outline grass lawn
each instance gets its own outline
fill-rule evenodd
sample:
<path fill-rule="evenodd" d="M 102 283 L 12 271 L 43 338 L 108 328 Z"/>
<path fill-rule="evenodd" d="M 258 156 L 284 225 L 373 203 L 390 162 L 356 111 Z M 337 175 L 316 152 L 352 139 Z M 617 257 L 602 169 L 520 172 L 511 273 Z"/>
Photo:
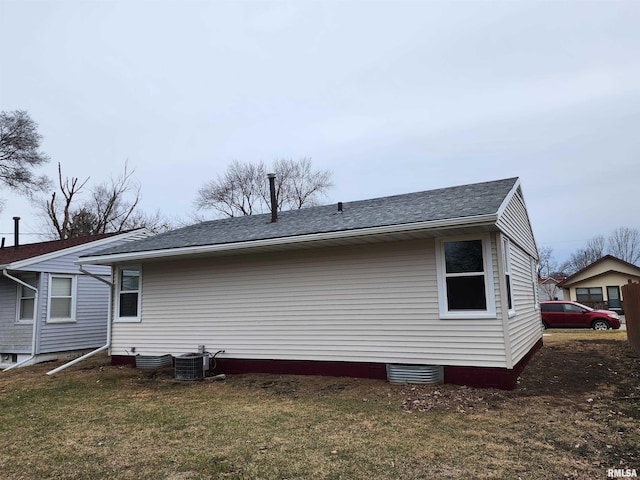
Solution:
<path fill-rule="evenodd" d="M 0 478 L 5 479 L 308 479 L 560 479 L 565 478 L 606 479 L 608 468 L 640 469 L 640 360 L 632 355 L 624 332 L 607 332 L 547 330 L 545 345 L 524 371 L 517 389 L 510 392 L 449 386 L 394 386 L 382 381 L 342 378 L 254 375 L 230 376 L 223 382 L 176 382 L 170 370 L 152 371 L 110 366 L 108 357 L 90 359 L 52 377 L 44 375 L 57 364 L 51 363 L 0 373 Z"/>

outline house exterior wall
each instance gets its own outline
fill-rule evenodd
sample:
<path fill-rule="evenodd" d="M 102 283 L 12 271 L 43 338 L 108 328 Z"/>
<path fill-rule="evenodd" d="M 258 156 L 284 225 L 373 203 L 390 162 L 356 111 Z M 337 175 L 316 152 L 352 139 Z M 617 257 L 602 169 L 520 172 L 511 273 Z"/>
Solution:
<path fill-rule="evenodd" d="M 39 279 L 38 287 L 39 293 L 36 310 L 37 334 L 35 351 L 37 355 L 95 348 L 105 345 L 107 341 L 107 325 L 109 310 L 108 300 L 110 289 L 108 285 L 80 272 L 76 262 L 80 255 L 88 255 L 103 249 L 140 238 L 147 233 L 121 238 L 113 237 L 70 249 L 71 253 L 61 255 L 57 253 L 46 254 L 34 261 L 24 260 L 15 264 L 16 269 L 8 273 L 17 276 L 26 272 L 37 272 Z M 30 354 L 32 349 L 33 324 L 29 323 L 16 323 L 17 293 L 17 284 L 8 278 L 0 276 L 0 353 Z M 58 323 L 47 322 L 49 298 L 49 286 L 50 274 L 59 274 L 74 275 L 77 283 L 75 299 L 76 305 L 74 322 Z M 85 270 L 109 280 L 111 273 L 111 266 L 88 266 Z"/>
<path fill-rule="evenodd" d="M 619 272 L 611 272 L 598 276 L 594 278 L 588 277 L 582 280 L 572 283 L 570 287 L 563 289 L 565 293 L 565 297 L 573 301 L 577 301 L 576 288 L 583 288 L 592 287 L 594 288 L 601 287 L 604 299 L 604 301 L 609 301 L 608 297 L 607 286 L 616 286 L 621 287 L 626 284 L 631 280 L 637 282 L 640 278 L 637 276 Z M 622 293 L 622 289 L 620 287 L 620 292 L 621 300 L 624 300 Z"/>
<path fill-rule="evenodd" d="M 618 262 L 612 259 L 606 259 L 601 262 L 596 264 L 571 278 L 571 288 L 576 282 L 591 281 L 592 277 L 603 274 L 612 270 L 626 276 L 625 278 L 638 279 L 638 268 L 633 268 L 620 262 Z M 575 295 L 570 298 L 574 299 Z M 626 279 L 623 283 L 627 283 Z M 617 285 L 615 283 L 609 285 Z M 600 280 L 594 279 L 593 280 L 598 281 Z"/>
<path fill-rule="evenodd" d="M 30 265 L 24 269 L 26 270 L 36 272 L 48 273 L 75 274 L 79 273 L 79 268 L 75 263 L 78 259 L 80 255 L 88 255 L 112 245 L 104 245 L 97 247 L 88 247 L 82 251 L 60 256 Z M 90 266 L 85 269 L 96 275 L 110 276 L 111 268 L 107 266 Z"/>
<path fill-rule="evenodd" d="M 535 301 L 535 295 L 534 291 L 537 287 L 537 274 L 532 276 L 532 257 L 526 252 L 516 245 L 510 244 L 511 271 L 513 295 L 513 302 L 515 313 L 508 321 L 512 360 L 514 365 L 524 358 L 534 345 L 542 339 L 541 319 L 539 306 Z"/>
<path fill-rule="evenodd" d="M 0 353 L 31 353 L 32 331 L 33 327 L 31 323 L 26 323 L 16 324 L 17 288 L 16 283 L 3 276 L 0 276 Z"/>
<path fill-rule="evenodd" d="M 76 321 L 68 323 L 47 323 L 47 308 L 46 301 L 41 310 L 40 330 L 38 348 L 38 354 L 96 348 L 107 343 L 107 328 L 109 287 L 105 283 L 86 275 L 77 275 Z M 49 276 L 43 275 L 43 290 L 47 293 Z"/>
<path fill-rule="evenodd" d="M 303 250 L 278 253 L 178 261 L 151 262 L 142 265 L 142 302 L 140 323 L 113 323 L 111 355 L 130 355 L 133 346 L 136 353 L 144 355 L 180 354 L 197 351 L 198 345 L 205 345 L 209 352 L 225 349 L 224 358 L 453 365 L 507 368 L 494 234 L 492 238 L 493 262 L 497 317 L 487 319 L 440 319 L 435 259 L 435 241 L 431 239 Z M 514 320 L 512 337 L 518 356 L 532 340 L 523 338 L 530 333 L 525 324 L 532 314 L 522 307 L 522 316 Z"/>
<path fill-rule="evenodd" d="M 528 253 L 531 257 L 538 258 L 537 248 L 524 201 L 521 190 L 518 188 L 509 201 L 506 207 L 500 216 L 497 222 L 498 228 L 508 236 L 511 241 L 520 247 L 524 252 Z"/>

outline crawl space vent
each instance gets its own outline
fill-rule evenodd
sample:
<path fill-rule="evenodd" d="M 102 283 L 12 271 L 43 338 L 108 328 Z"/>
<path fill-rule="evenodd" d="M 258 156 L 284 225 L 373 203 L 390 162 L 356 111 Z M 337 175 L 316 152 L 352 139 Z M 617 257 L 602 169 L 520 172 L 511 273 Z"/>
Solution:
<path fill-rule="evenodd" d="M 200 380 L 204 379 L 204 354 L 191 353 L 175 356 L 175 379 L 180 380 Z"/>
<path fill-rule="evenodd" d="M 387 364 L 387 378 L 390 383 L 395 384 L 426 384 L 426 385 L 443 383 L 444 379 L 444 372 L 442 366 L 434 365 L 415 365 L 393 364 Z"/>

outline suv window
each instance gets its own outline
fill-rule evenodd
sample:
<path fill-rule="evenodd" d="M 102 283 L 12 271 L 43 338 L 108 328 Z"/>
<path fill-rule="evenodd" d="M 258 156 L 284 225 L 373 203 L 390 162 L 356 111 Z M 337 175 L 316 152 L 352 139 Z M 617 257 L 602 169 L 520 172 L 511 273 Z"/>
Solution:
<path fill-rule="evenodd" d="M 561 304 L 542 304 L 541 307 L 541 311 L 544 312 L 563 312 L 563 305 Z"/>
<path fill-rule="evenodd" d="M 583 311 L 583 309 L 575 305 L 571 304 L 564 304 L 564 311 L 568 313 L 582 313 Z"/>

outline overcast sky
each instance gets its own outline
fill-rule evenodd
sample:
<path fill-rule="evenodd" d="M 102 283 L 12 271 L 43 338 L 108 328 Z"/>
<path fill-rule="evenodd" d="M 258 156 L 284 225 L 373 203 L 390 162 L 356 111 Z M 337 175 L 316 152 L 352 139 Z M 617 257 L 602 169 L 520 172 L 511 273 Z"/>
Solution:
<path fill-rule="evenodd" d="M 204 181 L 221 174 L 232 160 L 251 161 L 311 157 L 315 167 L 332 170 L 335 185 L 325 203 L 356 200 L 516 176 L 520 177 L 538 246 L 551 246 L 560 261 L 592 237 L 622 226 L 640 228 L 640 1 L 502 1 L 342 2 L 90 1 L 51 1 L 0 0 L 0 110 L 27 109 L 44 137 L 43 148 L 53 160 L 43 171 L 54 178 L 59 161 L 64 173 L 99 182 L 119 173 L 128 159 L 142 185 L 144 211 L 160 211 L 173 218 L 185 218 L 192 212 L 195 194 Z M 6 202 L 0 216 L 0 231 L 12 245 L 12 216 L 22 216 L 22 242 L 38 241 L 43 228 L 29 203 L 2 187 L 0 195 Z"/>

